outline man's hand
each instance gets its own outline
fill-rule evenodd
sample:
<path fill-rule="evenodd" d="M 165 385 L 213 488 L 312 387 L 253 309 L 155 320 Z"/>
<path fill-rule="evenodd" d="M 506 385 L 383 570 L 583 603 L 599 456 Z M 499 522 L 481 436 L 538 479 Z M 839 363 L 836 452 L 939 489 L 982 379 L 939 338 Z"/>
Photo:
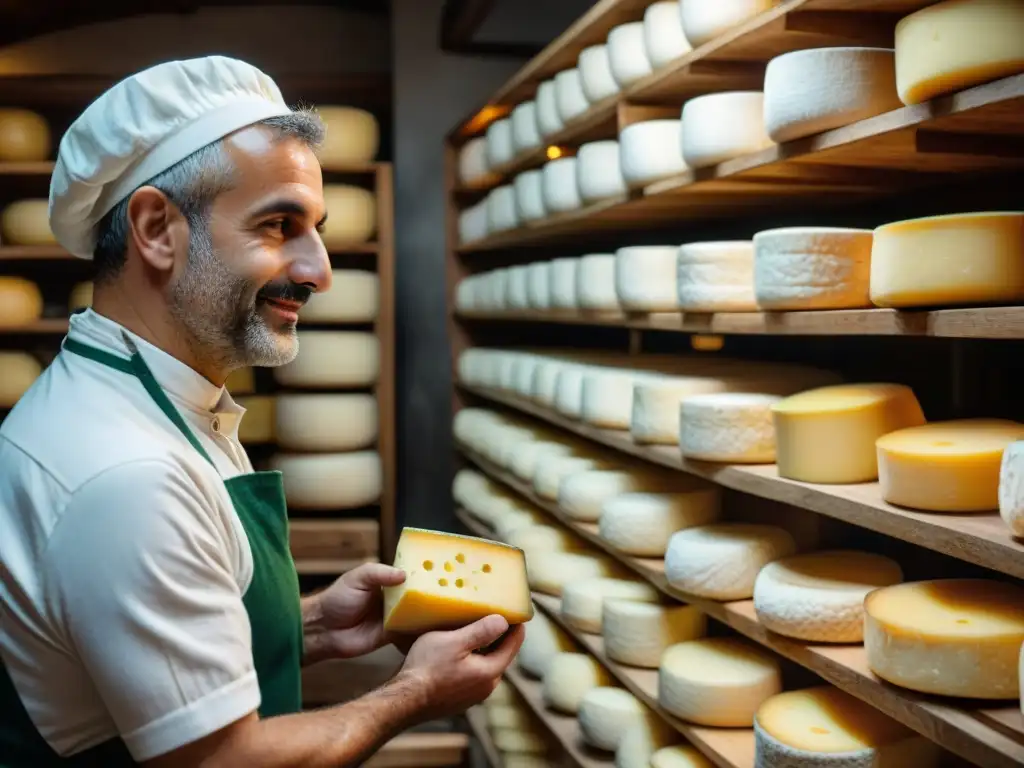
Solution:
<path fill-rule="evenodd" d="M 381 588 L 400 585 L 406 579 L 403 570 L 382 564 L 373 563 L 362 565 L 342 576 L 327 589 L 303 600 L 303 617 L 305 641 L 304 664 L 331 659 L 349 659 L 369 653 L 388 643 L 383 627 L 383 596 Z"/>

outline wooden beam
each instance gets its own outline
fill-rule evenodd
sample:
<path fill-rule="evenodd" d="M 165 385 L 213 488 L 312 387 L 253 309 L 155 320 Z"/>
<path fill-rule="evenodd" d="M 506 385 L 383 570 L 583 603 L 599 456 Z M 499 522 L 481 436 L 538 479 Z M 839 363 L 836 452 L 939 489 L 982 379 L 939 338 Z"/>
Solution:
<path fill-rule="evenodd" d="M 494 8 L 495 0 L 446 0 L 442 10 L 440 33 L 440 47 L 443 52 L 465 55 L 517 58 L 529 58 L 540 52 L 542 46 L 527 44 L 492 42 L 473 42 L 473 37 Z"/>

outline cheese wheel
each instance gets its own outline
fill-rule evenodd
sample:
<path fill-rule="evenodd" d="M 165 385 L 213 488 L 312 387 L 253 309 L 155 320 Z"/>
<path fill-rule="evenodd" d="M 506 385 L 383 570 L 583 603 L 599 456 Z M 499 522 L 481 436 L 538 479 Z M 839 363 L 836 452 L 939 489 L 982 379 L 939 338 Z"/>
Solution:
<path fill-rule="evenodd" d="M 778 471 L 781 477 L 811 483 L 847 484 L 869 482 L 878 478 L 878 464 L 875 443 L 880 437 L 896 430 L 926 423 L 924 414 L 912 390 L 904 385 L 879 383 L 839 385 L 816 388 L 789 397 L 773 405 Z"/>
<path fill-rule="evenodd" d="M 873 232 L 868 230 L 820 227 L 768 229 L 754 235 L 754 284 L 756 303 L 763 310 L 811 310 L 867 308 L 871 306 L 870 285 Z"/>
<path fill-rule="evenodd" d="M 675 729 L 666 724 L 661 718 L 648 711 L 647 715 L 639 722 L 633 723 L 623 731 L 615 757 L 615 768 L 650 768 L 650 759 L 656 751 L 679 742 L 679 736 Z"/>
<path fill-rule="evenodd" d="M 583 370 L 582 383 L 580 417 L 587 423 L 600 428 L 620 430 L 629 428 L 633 406 L 633 395 L 635 384 L 644 381 L 650 377 L 646 372 L 624 369 L 595 367 Z"/>
<path fill-rule="evenodd" d="M 1024 537 L 1024 441 L 1015 441 L 1006 447 L 1001 459 L 998 496 L 1000 515 L 1014 536 Z"/>
<path fill-rule="evenodd" d="M 347 246 L 367 242 L 377 231 L 377 203 L 373 192 L 354 186 L 339 184 L 325 184 L 323 188 L 324 200 L 328 217 L 322 229 L 321 237 L 326 248 L 342 250 Z"/>
<path fill-rule="evenodd" d="M 513 180 L 513 187 L 516 210 L 516 217 L 518 221 L 527 222 L 541 220 L 547 216 L 547 211 L 544 205 L 542 173 L 538 168 L 518 174 Z"/>
<path fill-rule="evenodd" d="M 660 665 L 658 699 L 660 705 L 671 714 L 693 723 L 715 727 L 751 727 L 757 710 L 765 700 L 781 691 L 782 686 L 779 662 L 768 651 L 744 639 L 731 637 L 719 637 L 676 644 L 665 651 Z"/>
<path fill-rule="evenodd" d="M 496 748 L 503 753 L 539 755 L 547 754 L 548 745 L 544 737 L 539 732 L 516 729 L 495 729 L 492 733 L 492 739 Z"/>
<path fill-rule="evenodd" d="M 663 557 L 672 534 L 683 529 L 711 523 L 719 519 L 722 493 L 716 486 L 709 484 L 705 487 L 697 487 L 692 490 L 674 493 L 628 493 L 615 496 L 605 501 L 600 510 L 599 531 L 601 537 L 621 553 L 643 557 Z"/>
<path fill-rule="evenodd" d="M 494 689 L 484 702 L 484 707 L 489 708 L 490 706 L 513 705 L 520 703 L 519 695 L 504 678 L 499 679 Z"/>
<path fill-rule="evenodd" d="M 282 394 L 277 397 L 276 430 L 278 444 L 284 449 L 298 451 L 347 451 L 360 449 L 372 445 L 378 437 L 378 408 L 375 396 L 363 394 L 318 394 Z"/>
<path fill-rule="evenodd" d="M 536 95 L 537 113 L 537 122 L 542 138 L 547 138 L 562 131 L 565 126 L 558 112 L 555 84 L 553 79 L 542 81 L 538 86 Z"/>
<path fill-rule="evenodd" d="M 93 299 L 93 285 L 92 281 L 85 281 L 76 284 L 70 293 L 68 305 L 69 312 L 73 313 L 77 310 L 84 308 L 91 307 Z"/>
<path fill-rule="evenodd" d="M 460 469 L 453 480 L 452 491 L 453 497 L 459 504 L 466 505 L 468 500 L 473 494 L 478 493 L 489 487 L 491 484 L 490 480 L 478 472 L 470 469 Z"/>
<path fill-rule="evenodd" d="M 683 30 L 679 0 L 663 0 L 648 6 L 643 17 L 645 49 L 653 69 L 657 69 L 690 52 L 692 47 Z"/>
<path fill-rule="evenodd" d="M 41 374 L 43 368 L 37 359 L 26 353 L 10 351 L 0 351 L 0 408 L 12 408 Z"/>
<path fill-rule="evenodd" d="M 33 323 L 40 319 L 43 309 L 43 299 L 39 288 L 34 282 L 20 277 L 8 276 L 0 276 L 0 328 L 16 328 L 25 326 Z"/>
<path fill-rule="evenodd" d="M 678 377 L 667 376 L 639 379 L 635 380 L 632 393 L 632 411 L 629 423 L 630 434 L 637 443 L 648 444 L 678 445 L 680 440 L 680 406 L 683 401 L 695 396 L 723 391 L 742 385 L 728 379 L 708 376 Z"/>
<path fill-rule="evenodd" d="M 583 376 L 587 368 L 573 365 L 561 368 L 557 375 L 554 406 L 558 413 L 568 417 L 578 419 L 582 410 L 582 392 Z"/>
<path fill-rule="evenodd" d="M 612 679 L 608 672 L 592 657 L 587 654 L 564 652 L 556 655 L 550 662 L 543 678 L 543 697 L 548 706 L 557 711 L 565 714 L 576 715 L 585 694 L 592 689 L 612 685 Z"/>
<path fill-rule="evenodd" d="M 232 371 L 228 376 L 224 385 L 231 395 L 242 395 L 255 393 L 255 376 L 253 368 L 249 367 L 245 367 Z"/>
<path fill-rule="evenodd" d="M 460 212 L 458 224 L 459 240 L 461 245 L 485 238 L 488 234 L 487 203 L 486 199 Z"/>
<path fill-rule="evenodd" d="M 754 248 L 752 240 L 735 242 L 708 242 L 687 244 L 680 247 L 677 265 L 677 283 L 679 307 L 685 312 L 752 312 L 757 310 L 754 288 Z"/>
<path fill-rule="evenodd" d="M 646 713 L 644 705 L 631 693 L 619 687 L 598 687 L 588 691 L 581 699 L 578 716 L 583 741 L 591 746 L 601 750 L 615 752 L 625 732 L 629 727 L 643 722 Z"/>
<path fill-rule="evenodd" d="M 0 234 L 5 245 L 17 245 L 40 246 L 57 245 L 57 241 L 49 225 L 48 200 L 44 198 L 19 200 L 7 205 L 0 216 Z"/>
<path fill-rule="evenodd" d="M 901 19 L 895 27 L 896 61 L 896 81 L 900 97 L 905 104 L 916 104 L 1006 76 L 1024 72 L 1024 38 L 1020 35 L 1024 25 L 1024 7 L 1014 0 L 947 0 L 922 9 Z"/>
<path fill-rule="evenodd" d="M 337 387 L 358 388 L 372 386 L 378 380 L 380 364 L 379 342 L 375 335 L 369 333 L 332 331 L 298 331 L 299 354 L 292 362 L 274 369 L 274 378 L 281 386 L 312 389 Z"/>
<path fill-rule="evenodd" d="M 591 311 L 617 311 L 619 306 L 615 282 L 615 254 L 588 254 L 579 259 L 577 268 L 576 293 L 577 304 L 580 309 Z"/>
<path fill-rule="evenodd" d="M 374 450 L 348 453 L 332 453 L 311 455 L 277 454 L 272 459 L 273 468 L 282 472 L 286 499 L 290 508 L 306 510 L 330 510 L 349 509 L 367 506 L 377 503 L 382 493 L 382 470 L 379 456 Z"/>
<path fill-rule="evenodd" d="M 516 265 L 509 268 L 505 306 L 510 310 L 521 311 L 528 308 L 528 278 L 526 265 Z"/>
<path fill-rule="evenodd" d="M 487 223 L 488 233 L 492 234 L 517 228 L 520 224 L 519 213 L 516 204 L 515 190 L 511 183 L 494 188 L 488 195 L 486 199 L 487 211 Z"/>
<path fill-rule="evenodd" d="M 669 747 L 658 750 L 651 756 L 650 768 L 713 768 L 714 764 L 693 747 Z"/>
<path fill-rule="evenodd" d="M 577 277 L 580 258 L 556 258 L 551 263 L 551 305 L 553 309 L 573 310 L 578 308 Z"/>
<path fill-rule="evenodd" d="M 488 166 L 491 170 L 495 170 L 512 162 L 515 156 L 515 150 L 512 131 L 512 126 L 510 118 L 505 118 L 494 121 L 486 130 L 486 155 Z"/>
<path fill-rule="evenodd" d="M 535 101 L 530 100 L 518 104 L 511 113 L 512 140 L 514 152 L 518 155 L 524 153 L 541 146 L 542 141 L 537 122 L 537 107 Z"/>
<path fill-rule="evenodd" d="M 583 90 L 581 78 L 579 70 L 575 67 L 556 73 L 554 78 L 556 106 L 560 118 L 566 125 L 586 112 L 589 108 L 589 103 Z"/>
<path fill-rule="evenodd" d="M 678 311 L 679 301 L 676 281 L 679 250 L 678 246 L 634 246 L 619 249 L 615 255 L 615 289 L 619 304 L 624 310 L 634 312 Z"/>
<path fill-rule="evenodd" d="M 516 445 L 511 452 L 510 468 L 517 477 L 524 481 L 532 480 L 536 471 L 538 463 L 554 456 L 568 456 L 573 454 L 573 446 L 559 442 L 539 440 L 541 441 L 525 441 Z"/>
<path fill-rule="evenodd" d="M 238 425 L 238 438 L 244 445 L 269 443 L 275 441 L 275 397 L 266 395 L 238 397 L 235 402 L 247 410 Z"/>
<path fill-rule="evenodd" d="M 534 720 L 523 705 L 517 703 L 513 705 L 503 704 L 496 704 L 486 709 L 486 717 L 489 728 L 494 729 L 527 730 L 534 728 Z"/>
<path fill-rule="evenodd" d="M 505 540 L 509 544 L 523 550 L 528 555 L 542 551 L 576 551 L 584 548 L 582 541 L 571 532 L 564 528 L 539 523 L 537 524 L 521 526 L 510 532 Z"/>
<path fill-rule="evenodd" d="M 583 207 L 583 202 L 577 185 L 576 166 L 577 161 L 575 156 L 557 158 L 548 162 L 542 168 L 542 188 L 544 205 L 546 210 L 549 214 L 561 213 L 576 210 Z"/>
<path fill-rule="evenodd" d="M 688 40 L 693 47 L 700 47 L 747 21 L 758 14 L 771 8 L 775 0 L 684 0 L 680 3 L 683 29 Z"/>
<path fill-rule="evenodd" d="M 607 45 L 601 44 L 585 48 L 580 52 L 577 65 L 580 74 L 582 88 L 585 96 L 590 103 L 597 103 L 618 93 L 620 88 L 611 71 L 609 54 Z"/>
<path fill-rule="evenodd" d="M 315 109 L 327 128 L 324 139 L 316 154 L 323 170 L 343 170 L 372 162 L 376 157 L 380 147 L 380 132 L 377 120 L 373 114 L 365 110 L 347 106 L 319 106 Z"/>
<path fill-rule="evenodd" d="M 875 589 L 893 585 L 902 581 L 903 575 L 899 564 L 889 558 L 864 552 L 839 550 L 797 555 L 768 563 L 758 573 L 753 592 L 754 607 L 759 621 L 766 629 L 785 636 L 812 642 L 845 643 L 858 643 L 863 641 L 863 602 L 867 594 Z"/>
<path fill-rule="evenodd" d="M 943 753 L 937 745 L 916 734 L 870 705 L 834 687 L 828 685 L 781 693 L 766 700 L 758 710 L 754 724 L 755 736 L 755 764 L 759 766 L 806 766 L 810 768 L 872 768 L 885 765 L 930 768 L 939 764 Z"/>
<path fill-rule="evenodd" d="M 609 597 L 603 601 L 601 632 L 603 636 L 605 651 L 610 659 L 629 666 L 652 669 L 657 669 L 666 649 L 679 643 L 698 639 L 704 636 L 706 629 L 706 616 L 694 606 L 616 599 Z"/>
<path fill-rule="evenodd" d="M 491 173 L 487 162 L 485 137 L 477 137 L 466 142 L 459 151 L 458 166 L 459 179 L 462 184 L 469 187 L 485 186 L 496 178 Z"/>
<path fill-rule="evenodd" d="M 609 33 L 607 40 L 610 67 L 613 77 L 621 89 L 652 73 L 653 68 L 647 53 L 643 21 L 637 21 L 614 27 Z"/>
<path fill-rule="evenodd" d="M 764 86 L 764 122 L 769 137 L 776 142 L 785 142 L 848 125 L 902 107 L 896 88 L 895 53 L 892 49 L 856 47 L 824 47 L 789 52 L 773 58 L 766 68 Z"/>
<path fill-rule="evenodd" d="M 533 481 L 534 490 L 540 498 L 550 501 L 556 501 L 559 496 L 562 484 L 568 477 L 584 471 L 610 468 L 610 463 L 602 460 L 595 456 L 553 456 L 539 465 L 536 469 Z"/>
<path fill-rule="evenodd" d="M 999 509 L 999 476 L 1003 453 L 1013 442 L 1024 438 L 1024 424 L 1006 420 L 988 419 L 966 419 L 946 422 L 935 422 L 892 432 L 879 438 L 876 442 L 880 485 L 883 498 L 890 503 L 905 507 L 935 512 L 975 512 Z"/>
<path fill-rule="evenodd" d="M 682 112 L 682 155 L 690 168 L 699 168 L 716 165 L 745 154 L 757 152 L 771 146 L 773 142 L 766 133 L 763 120 L 764 93 L 752 92 L 725 92 L 708 94 L 695 97 L 685 102 Z"/>
<path fill-rule="evenodd" d="M 865 646 L 869 667 L 879 677 L 895 685 L 924 693 L 968 698 L 1017 700 L 1020 694 L 1018 671 L 1019 654 L 1024 638 L 1024 589 L 1017 585 L 986 579 L 950 579 L 900 584 L 874 591 L 865 598 Z"/>
<path fill-rule="evenodd" d="M 602 630 L 602 606 L 605 598 L 616 598 L 640 602 L 653 603 L 658 601 L 660 595 L 653 586 L 638 579 L 595 578 L 583 580 L 567 584 L 563 589 L 561 597 L 561 614 L 567 623 L 578 630 L 593 634 L 600 634 Z"/>
<path fill-rule="evenodd" d="M 946 215 L 898 222 L 882 226 L 875 230 L 871 261 L 870 298 L 876 306 L 897 308 L 968 305 L 995 303 L 1016 303 L 1024 300 L 1024 212 L 989 212 Z"/>
<path fill-rule="evenodd" d="M 1 108 L 0 113 L 0 162 L 26 162 L 43 161 L 49 158 L 52 147 L 52 140 L 49 125 L 43 116 L 27 109 L 11 108 Z"/>
<path fill-rule="evenodd" d="M 518 665 L 526 674 L 539 679 L 544 678 L 553 659 L 561 653 L 573 651 L 576 646 L 568 634 L 540 612 L 535 612 L 533 619 L 525 625 L 525 636 L 517 658 Z"/>
<path fill-rule="evenodd" d="M 616 577 L 624 575 L 625 568 L 604 555 L 570 552 L 551 551 L 535 553 L 529 567 L 530 586 L 535 590 L 550 595 L 561 596 L 565 585 L 584 579 L 602 577 Z"/>
<path fill-rule="evenodd" d="M 752 598 L 757 573 L 770 562 L 796 553 L 797 545 L 792 535 L 784 529 L 776 526 L 744 523 L 722 523 L 686 529 L 673 534 L 669 541 L 665 557 L 665 571 L 668 582 L 677 589 L 697 596 L 724 601 Z"/>
<path fill-rule="evenodd" d="M 621 165 L 623 177 L 628 185 L 644 184 L 687 171 L 688 167 L 682 155 L 681 119 L 661 119 L 634 123 L 623 128 L 619 136 Z"/>
<path fill-rule="evenodd" d="M 327 292 L 312 294 L 299 313 L 300 321 L 316 323 L 355 323 L 372 322 L 378 317 L 380 286 L 378 275 L 369 271 L 350 269 L 332 270 L 332 285 Z"/>
<path fill-rule="evenodd" d="M 628 190 L 621 171 L 619 156 L 619 145 L 616 140 L 590 142 L 581 146 L 576 155 L 577 184 L 581 198 L 586 205 L 607 199 L 625 195 Z"/>
<path fill-rule="evenodd" d="M 582 522 L 596 522 L 601 518 L 603 504 L 622 494 L 682 491 L 703 487 L 702 481 L 691 477 L 647 467 L 637 467 L 629 469 L 609 470 L 589 470 L 573 473 L 562 481 L 559 488 L 558 505 L 562 512 L 571 519 Z"/>
<path fill-rule="evenodd" d="M 716 393 L 688 397 L 680 403 L 680 450 L 684 457 L 696 460 L 737 464 L 770 464 L 775 461 L 776 449 L 772 407 L 783 399 L 776 395 L 752 393 Z"/>
<path fill-rule="evenodd" d="M 528 267 L 528 304 L 531 309 L 544 310 L 550 309 L 552 305 L 552 287 L 551 283 L 552 261 L 531 263 Z"/>

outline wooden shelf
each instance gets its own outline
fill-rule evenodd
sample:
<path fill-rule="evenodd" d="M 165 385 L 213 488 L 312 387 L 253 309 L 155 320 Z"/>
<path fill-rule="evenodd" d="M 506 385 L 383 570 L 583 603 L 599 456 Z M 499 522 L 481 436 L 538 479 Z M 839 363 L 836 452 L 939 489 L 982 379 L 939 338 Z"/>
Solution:
<path fill-rule="evenodd" d="M 300 575 L 305 576 L 324 575 L 328 576 L 335 575 L 339 576 L 352 570 L 361 565 L 368 563 L 378 562 L 378 557 L 365 557 L 363 558 L 309 558 L 295 559 L 296 572 Z"/>
<path fill-rule="evenodd" d="M 49 177 L 52 173 L 55 165 L 53 161 L 39 161 L 35 162 L 0 162 L 0 176 L 44 176 Z"/>
<path fill-rule="evenodd" d="M 494 745 L 487 724 L 486 713 L 482 706 L 477 706 L 469 709 L 465 715 L 472 735 L 480 744 L 487 763 L 492 768 L 502 768 L 503 764 L 501 754 Z"/>
<path fill-rule="evenodd" d="M 13 245 L 0 246 L 0 260 L 41 260 L 45 261 L 60 260 L 77 260 L 74 256 L 60 246 L 35 246 Z"/>
<path fill-rule="evenodd" d="M 633 442 L 628 432 L 599 429 L 564 417 L 520 398 L 496 391 L 462 386 L 465 391 L 528 414 L 573 433 L 621 452 L 664 466 L 708 479 L 725 487 L 809 510 L 1009 575 L 1024 579 L 1024 543 L 1015 540 L 998 513 L 956 514 L 918 512 L 893 506 L 883 501 L 878 483 L 851 485 L 812 485 L 779 477 L 775 465 L 724 465 L 683 459 L 677 450 L 666 446 L 642 446 Z"/>
<path fill-rule="evenodd" d="M 379 752 L 363 764 L 365 768 L 439 768 L 443 766 L 463 766 L 469 740 L 465 734 L 455 733 L 410 732 L 399 735 L 384 745 Z"/>
<path fill-rule="evenodd" d="M 47 335 L 66 334 L 69 328 L 69 321 L 65 318 L 44 318 L 30 324 L 22 326 L 6 327 L 0 327 L 0 335 Z"/>
<path fill-rule="evenodd" d="M 295 561 L 375 560 L 379 555 L 380 522 L 373 519 L 331 519 L 289 518 L 290 547 Z"/>

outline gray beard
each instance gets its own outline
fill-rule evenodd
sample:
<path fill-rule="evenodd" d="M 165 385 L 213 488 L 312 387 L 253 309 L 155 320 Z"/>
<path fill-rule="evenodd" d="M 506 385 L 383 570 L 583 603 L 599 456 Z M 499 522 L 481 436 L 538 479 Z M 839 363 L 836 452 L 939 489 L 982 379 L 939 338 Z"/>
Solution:
<path fill-rule="evenodd" d="M 185 272 L 171 291 L 170 312 L 185 331 L 187 342 L 197 357 L 227 371 L 249 366 L 276 367 L 291 362 L 298 355 L 298 340 L 295 328 L 279 331 L 272 330 L 260 314 L 256 302 L 256 293 L 260 286 L 254 286 L 226 269 L 216 254 L 205 221 L 190 221 L 190 252 Z"/>

